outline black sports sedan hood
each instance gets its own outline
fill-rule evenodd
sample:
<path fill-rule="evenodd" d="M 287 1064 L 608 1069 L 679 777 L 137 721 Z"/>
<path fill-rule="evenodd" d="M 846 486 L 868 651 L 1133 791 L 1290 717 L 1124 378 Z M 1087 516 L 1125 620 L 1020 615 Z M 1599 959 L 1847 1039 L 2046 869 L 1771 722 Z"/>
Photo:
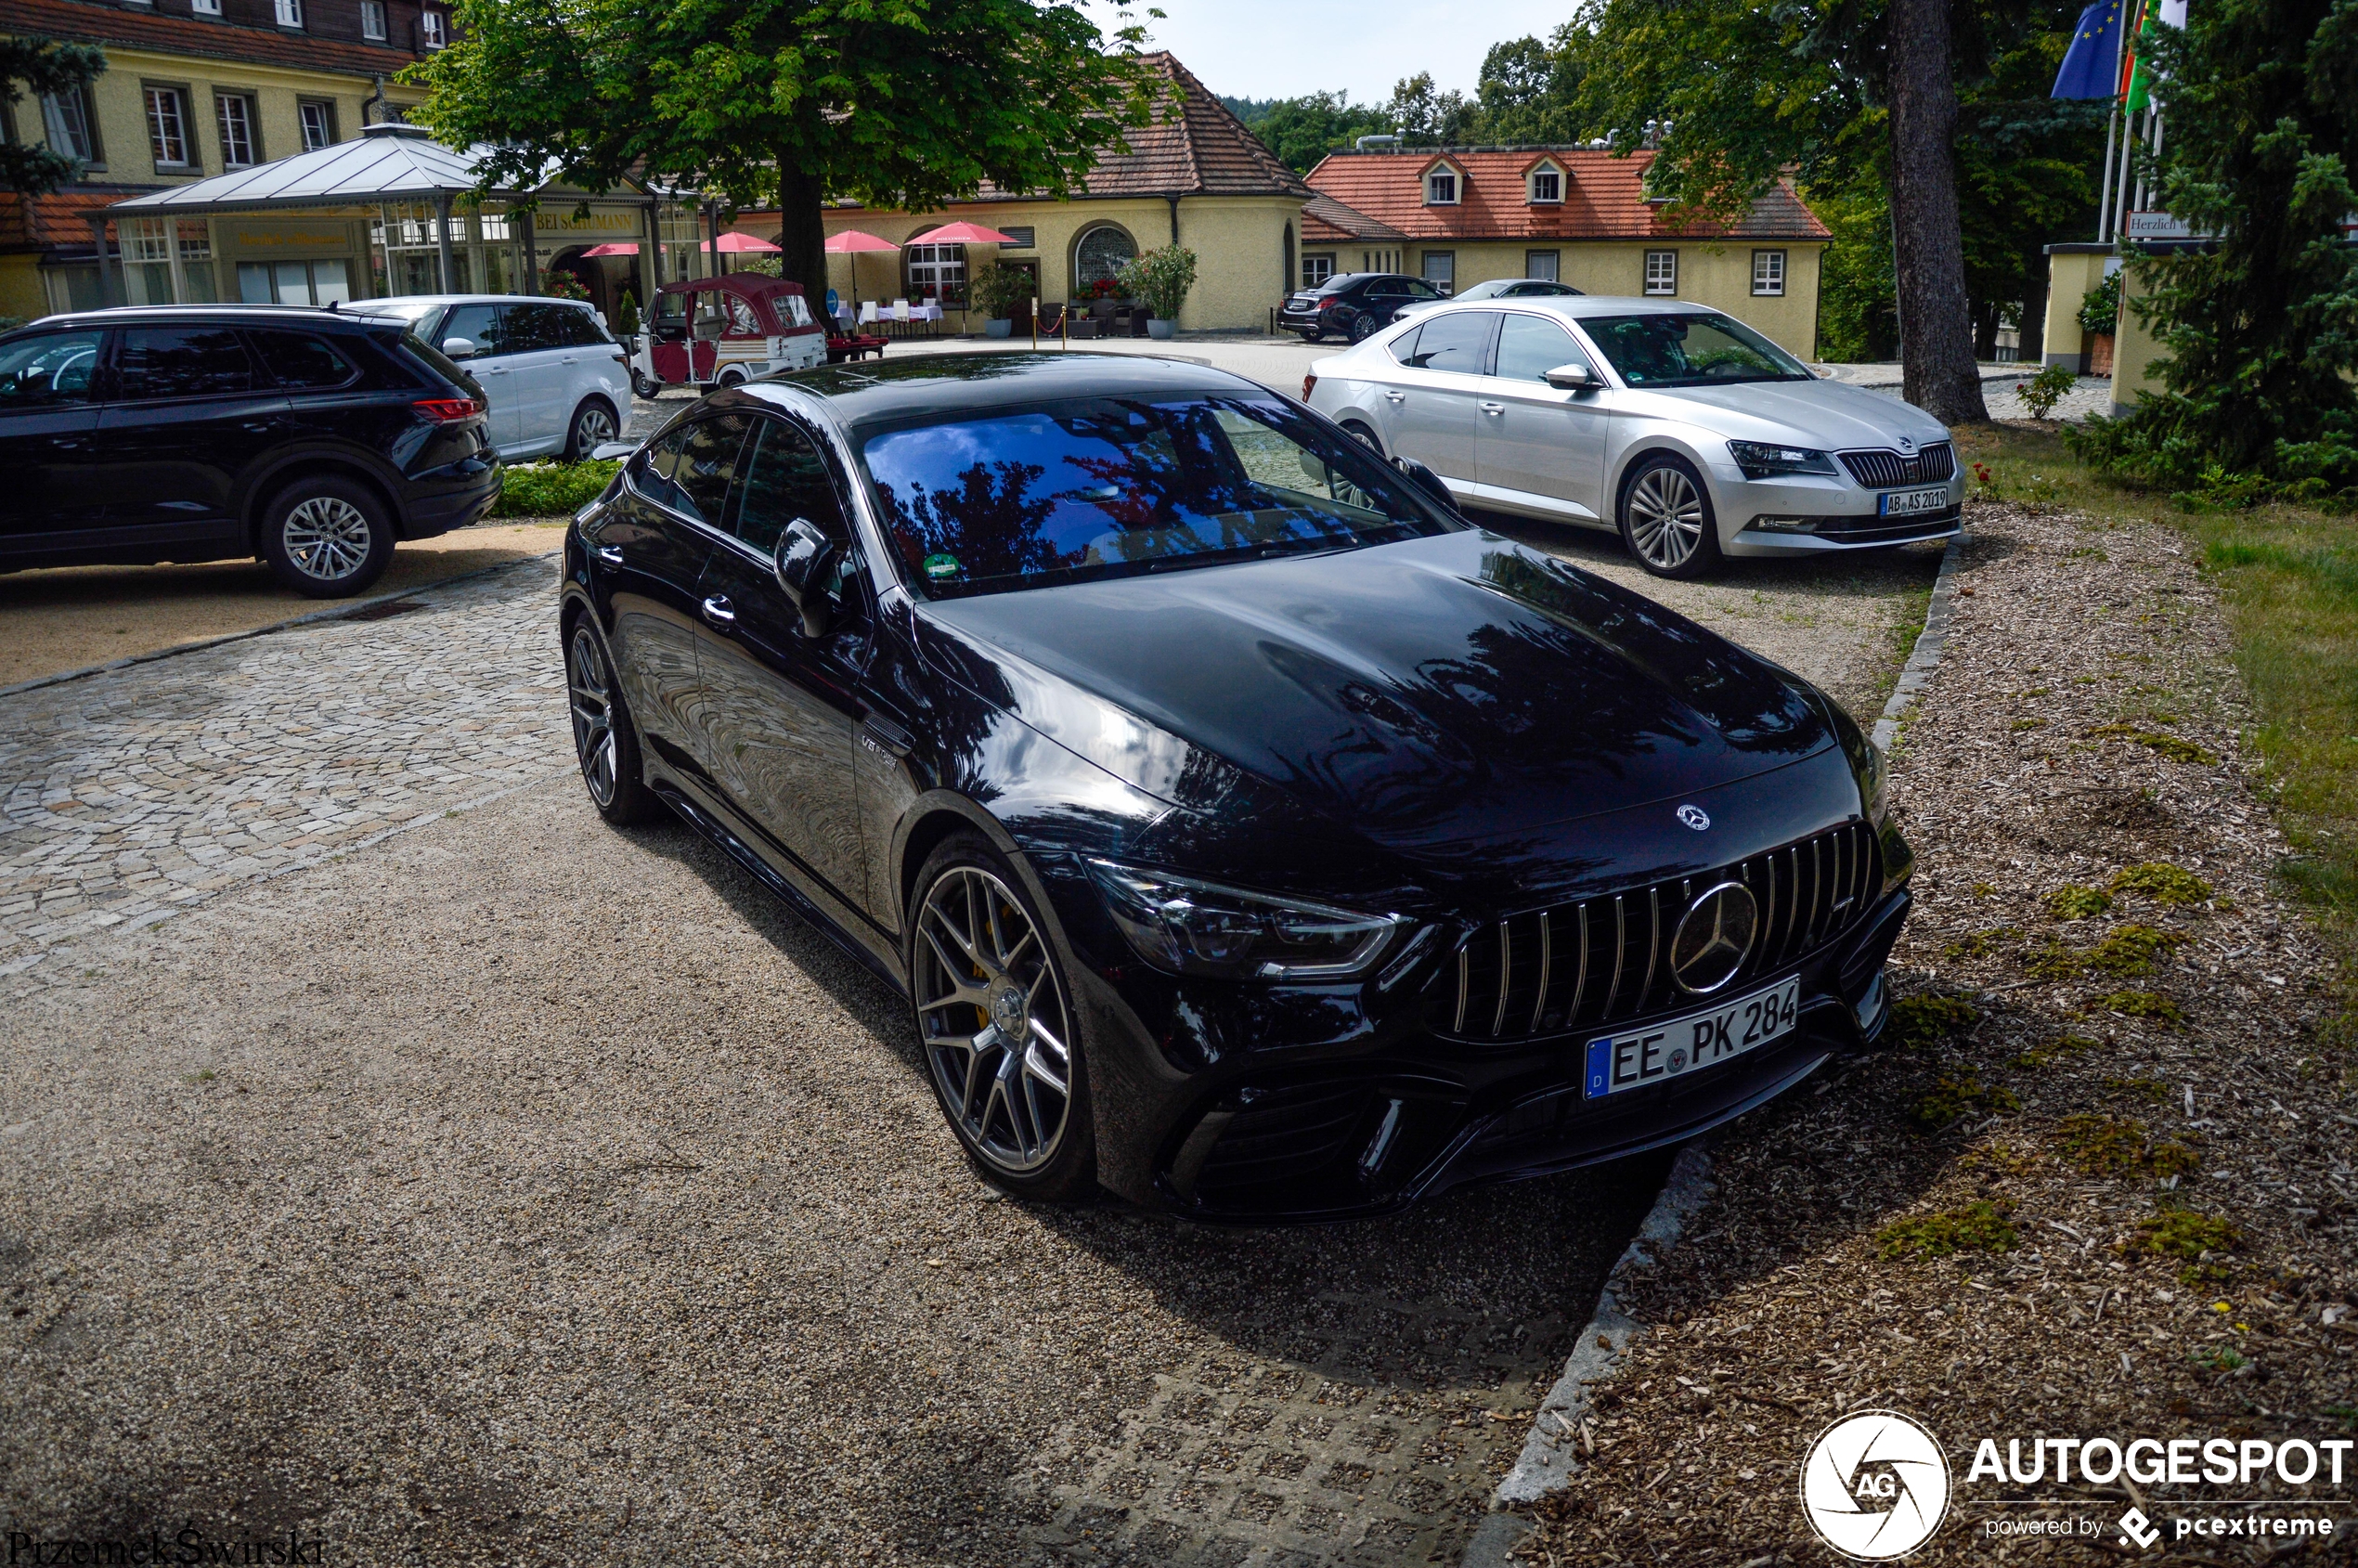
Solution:
<path fill-rule="evenodd" d="M 1783 766 L 1834 743 L 1830 726 L 1806 687 L 1781 670 L 1646 599 L 1492 533 L 1467 531 L 1373 548 L 935 603 L 921 616 L 949 641 L 928 638 L 929 654 L 980 694 L 1144 791 L 1200 810 L 1236 794 L 1239 769 L 1351 834 L 1402 851 L 1483 839 L 1699 791 Z"/>

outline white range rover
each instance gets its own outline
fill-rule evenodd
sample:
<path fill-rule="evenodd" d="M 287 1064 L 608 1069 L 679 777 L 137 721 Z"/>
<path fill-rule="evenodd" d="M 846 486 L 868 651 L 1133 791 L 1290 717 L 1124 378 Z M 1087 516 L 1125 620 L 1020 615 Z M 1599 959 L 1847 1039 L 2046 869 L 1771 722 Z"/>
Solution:
<path fill-rule="evenodd" d="M 507 460 L 555 455 L 573 461 L 588 457 L 597 447 L 618 440 L 628 423 L 632 386 L 625 350 L 586 302 L 513 295 L 452 294 L 407 296 L 367 301 L 359 308 L 408 320 L 415 334 L 466 369 L 480 383 L 489 403 L 489 433 L 494 448 Z"/>

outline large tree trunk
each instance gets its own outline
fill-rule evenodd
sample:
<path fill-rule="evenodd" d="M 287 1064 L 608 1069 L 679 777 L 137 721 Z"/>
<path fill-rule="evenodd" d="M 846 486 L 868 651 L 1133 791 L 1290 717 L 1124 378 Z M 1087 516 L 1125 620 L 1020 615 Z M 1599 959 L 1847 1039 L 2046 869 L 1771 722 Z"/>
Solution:
<path fill-rule="evenodd" d="M 828 284 L 823 211 L 825 192 L 820 179 L 807 173 L 788 153 L 779 153 L 781 230 L 778 239 L 782 277 L 802 285 L 815 315 L 820 312 Z"/>
<path fill-rule="evenodd" d="M 1946 423 L 1982 422 L 1989 419 L 1977 374 L 1962 262 L 1962 239 L 1951 150 L 1957 110 L 1951 67 L 1950 0 L 1893 0 L 1885 12 L 1891 88 L 1892 194 L 1904 397 Z"/>

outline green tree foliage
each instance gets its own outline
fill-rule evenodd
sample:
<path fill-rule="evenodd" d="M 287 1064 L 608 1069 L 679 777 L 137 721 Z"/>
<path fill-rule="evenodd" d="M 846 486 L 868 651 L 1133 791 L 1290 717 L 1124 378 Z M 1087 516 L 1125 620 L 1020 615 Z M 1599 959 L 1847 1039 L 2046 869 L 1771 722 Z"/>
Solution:
<path fill-rule="evenodd" d="M 550 174 L 593 190 L 612 189 L 629 173 L 716 192 L 740 209 L 775 204 L 782 213 L 783 271 L 817 295 L 826 287 L 822 203 L 835 196 L 919 211 L 974 192 L 985 180 L 1013 190 L 1065 192 L 1151 108 L 1134 26 L 1116 31 L 1113 47 L 1073 0 L 580 0 L 519 6 L 505 0 L 456 0 L 453 45 L 404 72 L 430 93 L 413 117 L 450 145 L 489 144 L 486 185 L 535 186 Z"/>
<path fill-rule="evenodd" d="M 1493 45 L 1484 59 L 1478 84 L 1479 107 L 1473 135 L 1478 141 L 1496 144 L 1570 143 L 1585 136 L 1576 101 L 1585 66 L 1576 45 L 1586 37 L 1569 27 L 1559 29 L 1548 44 L 1531 35 Z"/>
<path fill-rule="evenodd" d="M 40 96 L 79 93 L 108 68 L 104 54 L 97 46 L 58 43 L 39 38 L 14 37 L 0 39 L 0 96 L 9 100 L 28 99 L 31 110 L 38 114 Z M 45 194 L 78 177 L 83 165 L 77 160 L 39 145 L 12 140 L 0 144 L 0 189 L 30 195 Z"/>
<path fill-rule="evenodd" d="M 1269 103 L 1258 116 L 1241 116 L 1274 153 L 1296 172 L 1304 174 L 1331 151 L 1348 148 L 1357 136 L 1390 133 L 1393 123 L 1387 110 L 1379 105 L 1352 105 L 1347 93 L 1320 93 Z"/>
<path fill-rule="evenodd" d="M 2358 248 L 2345 242 L 2341 224 L 2358 205 L 2358 0 L 2206 0 L 2190 9 L 2184 32 L 2162 27 L 2154 46 L 2165 128 L 2160 180 L 2166 208 L 2215 245 L 2132 261 L 2148 292 L 2129 305 L 2154 326 L 2168 355 L 2157 364 L 2167 391 L 2146 395 L 2124 420 L 2094 423 L 2080 440 L 2087 453 L 2122 473 L 2175 486 L 2196 484 L 2208 473 L 2257 474 L 2296 496 L 2358 488 Z"/>
<path fill-rule="evenodd" d="M 1384 112 L 1391 128 L 1400 133 L 1404 146 L 1417 147 L 1461 144 L 1469 140 L 1478 106 L 1457 90 L 1437 90 L 1431 71 L 1420 71 L 1397 83 Z"/>

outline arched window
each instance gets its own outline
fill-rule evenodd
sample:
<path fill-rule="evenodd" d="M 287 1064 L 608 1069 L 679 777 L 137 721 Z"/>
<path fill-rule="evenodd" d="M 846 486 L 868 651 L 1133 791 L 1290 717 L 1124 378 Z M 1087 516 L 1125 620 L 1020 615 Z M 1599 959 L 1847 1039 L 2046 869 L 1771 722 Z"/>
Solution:
<path fill-rule="evenodd" d="M 962 244 L 912 245 L 905 253 L 910 297 L 918 301 L 935 301 L 951 307 L 964 306 L 966 278 L 965 247 Z"/>
<path fill-rule="evenodd" d="M 1124 265 L 1137 256 L 1136 244 L 1123 229 L 1108 225 L 1091 228 L 1082 234 L 1076 248 L 1075 271 L 1080 292 L 1089 292 L 1100 279 L 1113 279 Z"/>

